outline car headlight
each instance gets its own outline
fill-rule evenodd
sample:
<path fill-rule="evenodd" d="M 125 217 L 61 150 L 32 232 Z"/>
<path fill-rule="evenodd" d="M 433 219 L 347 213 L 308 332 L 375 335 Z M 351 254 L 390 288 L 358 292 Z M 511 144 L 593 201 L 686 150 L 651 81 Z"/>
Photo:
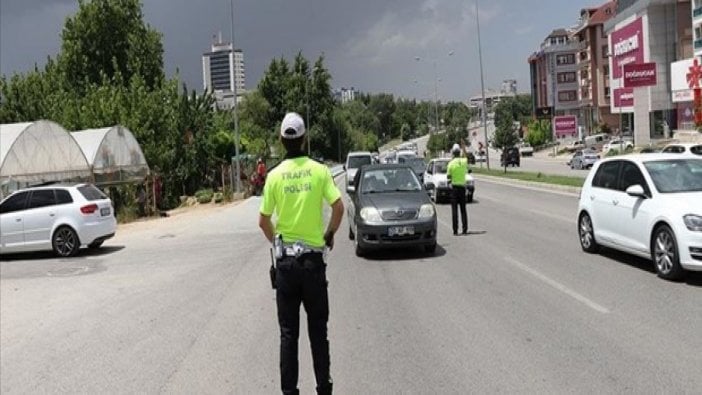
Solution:
<path fill-rule="evenodd" d="M 430 218 L 434 216 L 435 214 L 434 204 L 423 204 L 420 208 L 418 216 L 418 218 Z"/>
<path fill-rule="evenodd" d="M 367 222 L 380 222 L 383 220 L 382 219 L 378 210 L 374 207 L 365 207 L 360 210 L 360 215 L 363 220 Z"/>
<path fill-rule="evenodd" d="M 690 215 L 685 215 L 683 218 L 685 224 L 688 229 L 692 231 L 702 232 L 702 216 L 689 214 Z"/>

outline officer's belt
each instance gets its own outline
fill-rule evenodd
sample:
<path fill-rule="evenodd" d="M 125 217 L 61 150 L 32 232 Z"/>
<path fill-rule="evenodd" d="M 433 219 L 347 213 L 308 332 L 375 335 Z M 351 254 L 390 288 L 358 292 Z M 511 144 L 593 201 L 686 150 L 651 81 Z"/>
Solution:
<path fill-rule="evenodd" d="M 312 253 L 324 253 L 324 249 L 320 248 L 312 247 L 300 242 L 294 243 L 283 243 L 283 255 L 286 257 L 298 257 L 305 254 Z"/>

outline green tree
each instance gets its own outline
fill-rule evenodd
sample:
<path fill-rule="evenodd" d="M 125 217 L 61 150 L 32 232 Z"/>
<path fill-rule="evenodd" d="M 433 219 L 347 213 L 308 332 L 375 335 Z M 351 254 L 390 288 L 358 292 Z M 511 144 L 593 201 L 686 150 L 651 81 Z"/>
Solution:
<path fill-rule="evenodd" d="M 62 43 L 59 63 L 66 74 L 66 83 L 77 88 L 84 88 L 89 84 L 101 84 L 105 75 L 111 80 L 118 73 L 127 84 L 133 75 L 140 75 L 150 89 L 157 87 L 164 79 L 163 68 L 161 34 L 144 22 L 140 0 L 94 0 L 90 1 L 80 0 L 78 13 L 66 20 L 62 34 Z"/>

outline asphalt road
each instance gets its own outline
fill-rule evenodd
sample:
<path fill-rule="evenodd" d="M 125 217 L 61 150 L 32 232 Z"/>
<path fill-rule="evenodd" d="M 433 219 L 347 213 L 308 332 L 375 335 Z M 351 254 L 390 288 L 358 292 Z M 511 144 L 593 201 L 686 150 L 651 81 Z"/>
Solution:
<path fill-rule="evenodd" d="M 345 224 L 338 236 L 328 270 L 331 309 L 330 330 L 333 375 L 336 393 L 698 393 L 702 385 L 702 297 L 702 275 L 690 275 L 686 282 L 672 283 L 658 279 L 644 260 L 612 252 L 593 256 L 580 252 L 573 220 L 577 197 L 480 182 L 469 212 L 471 236 L 450 236 L 450 207 L 439 206 L 439 250 L 434 257 L 415 251 L 394 251 L 360 259 L 354 257 Z M 2 258 L 0 265 L 0 387 L 1 393 L 276 393 L 278 388 L 278 334 L 273 295 L 268 279 L 269 251 L 256 225 L 258 200 L 252 199 L 237 205 L 179 215 L 168 219 L 124 227 L 102 252 L 61 261 L 44 254 Z M 307 337 L 302 335 L 300 347 L 300 382 L 302 393 L 314 393 L 314 381 Z"/>

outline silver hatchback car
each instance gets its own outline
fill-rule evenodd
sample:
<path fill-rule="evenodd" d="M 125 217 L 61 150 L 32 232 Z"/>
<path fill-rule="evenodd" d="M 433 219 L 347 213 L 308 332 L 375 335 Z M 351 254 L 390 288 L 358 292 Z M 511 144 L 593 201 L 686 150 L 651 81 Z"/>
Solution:
<path fill-rule="evenodd" d="M 569 163 L 571 169 L 580 169 L 578 170 L 586 169 L 590 169 L 596 162 L 600 160 L 600 155 L 596 151 L 590 150 L 578 150 L 573 156 Z"/>

